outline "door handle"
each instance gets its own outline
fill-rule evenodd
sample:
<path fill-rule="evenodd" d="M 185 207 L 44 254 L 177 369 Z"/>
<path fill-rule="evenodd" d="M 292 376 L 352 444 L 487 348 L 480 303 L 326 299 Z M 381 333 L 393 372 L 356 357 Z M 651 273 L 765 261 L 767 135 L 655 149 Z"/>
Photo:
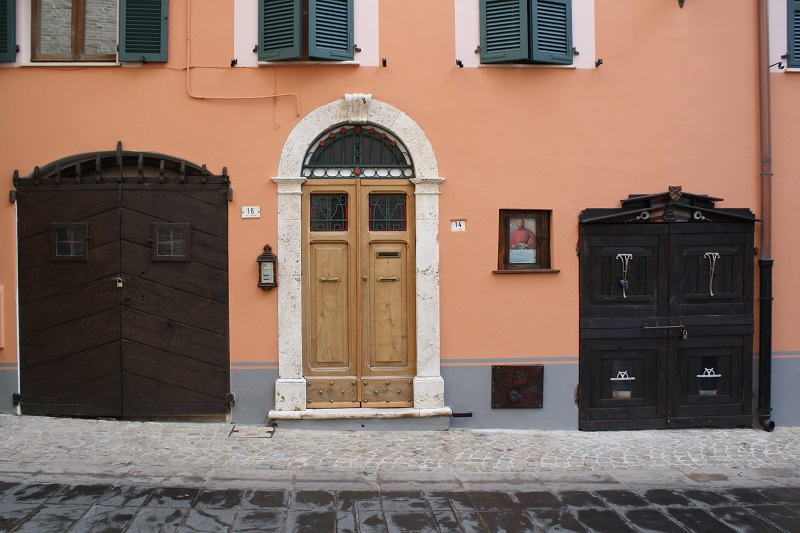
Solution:
<path fill-rule="evenodd" d="M 340 281 L 339 277 L 320 277 L 319 276 L 318 281 L 323 282 L 338 282 Z"/>
<path fill-rule="evenodd" d="M 688 332 L 685 326 L 681 324 L 682 325 L 649 326 L 646 325 L 641 328 L 644 330 L 650 330 L 671 329 L 681 329 L 681 334 L 683 339 L 688 339 Z"/>
<path fill-rule="evenodd" d="M 382 282 L 391 282 L 398 281 L 399 278 L 395 276 L 391 277 L 379 277 L 378 276 L 377 281 Z"/>

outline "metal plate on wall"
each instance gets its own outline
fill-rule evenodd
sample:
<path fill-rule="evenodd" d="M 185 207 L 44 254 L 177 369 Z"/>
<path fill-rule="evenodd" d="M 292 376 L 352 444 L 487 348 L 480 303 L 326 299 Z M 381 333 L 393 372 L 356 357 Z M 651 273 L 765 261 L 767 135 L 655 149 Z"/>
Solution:
<path fill-rule="evenodd" d="M 543 365 L 492 365 L 492 408 L 543 408 Z"/>

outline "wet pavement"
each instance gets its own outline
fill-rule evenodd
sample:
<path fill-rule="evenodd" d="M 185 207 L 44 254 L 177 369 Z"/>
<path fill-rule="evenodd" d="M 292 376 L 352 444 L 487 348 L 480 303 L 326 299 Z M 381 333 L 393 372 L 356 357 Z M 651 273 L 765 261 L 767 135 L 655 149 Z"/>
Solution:
<path fill-rule="evenodd" d="M 303 431 L 206 423 L 165 423 L 0 416 L 0 531 L 62 532 L 149 531 L 202 532 L 353 532 L 704 531 L 800 532 L 800 428 L 778 428 L 773 434 L 754 429 L 607 432 L 466 430 L 402 432 Z"/>

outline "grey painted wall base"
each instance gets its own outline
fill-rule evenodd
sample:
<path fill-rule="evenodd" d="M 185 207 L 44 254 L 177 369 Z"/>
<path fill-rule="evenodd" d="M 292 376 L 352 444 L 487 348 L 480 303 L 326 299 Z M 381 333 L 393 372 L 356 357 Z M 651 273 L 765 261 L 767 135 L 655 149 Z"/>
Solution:
<path fill-rule="evenodd" d="M 5 414 L 18 414 L 18 409 L 13 405 L 12 396 L 13 394 L 19 392 L 18 381 L 18 374 L 16 371 L 6 370 L 0 370 L 0 413 Z"/>
<path fill-rule="evenodd" d="M 481 366 L 443 367 L 442 372 L 445 382 L 445 405 L 452 409 L 454 416 L 451 422 L 451 427 L 456 428 L 546 429 L 578 429 L 578 410 L 575 401 L 575 393 L 578 382 L 578 363 L 544 365 L 543 405 L 542 409 L 518 408 L 495 409 L 491 408 L 491 365 Z M 470 412 L 472 417 L 461 417 L 457 415 Z"/>
<path fill-rule="evenodd" d="M 231 422 L 235 424 L 252 425 L 266 425 L 268 412 L 273 408 L 275 400 L 275 381 L 279 378 L 277 369 L 255 370 L 251 369 L 241 370 L 231 369 L 231 390 L 235 397 L 235 404 L 232 409 Z"/>

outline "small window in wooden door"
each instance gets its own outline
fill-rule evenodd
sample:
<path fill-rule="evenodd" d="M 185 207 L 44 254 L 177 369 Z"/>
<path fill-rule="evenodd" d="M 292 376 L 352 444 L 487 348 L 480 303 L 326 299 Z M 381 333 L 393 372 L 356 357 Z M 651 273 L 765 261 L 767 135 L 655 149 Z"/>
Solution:
<path fill-rule="evenodd" d="M 153 231 L 152 261 L 166 261 L 187 262 L 191 262 L 191 224 L 187 223 L 155 223 L 152 225 Z"/>
<path fill-rule="evenodd" d="M 53 223 L 51 226 L 51 258 L 55 261 L 88 261 L 88 223 Z"/>

